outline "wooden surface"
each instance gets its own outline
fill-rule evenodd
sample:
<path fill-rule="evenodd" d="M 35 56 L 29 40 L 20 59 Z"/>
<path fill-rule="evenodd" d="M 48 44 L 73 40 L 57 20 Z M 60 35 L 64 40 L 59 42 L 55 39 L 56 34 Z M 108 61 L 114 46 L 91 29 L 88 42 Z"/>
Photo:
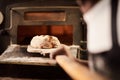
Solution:
<path fill-rule="evenodd" d="M 73 80 L 108 80 L 106 79 L 102 76 L 97 74 L 98 73 L 92 73 L 89 69 L 88 67 L 84 66 L 84 65 L 77 62 L 73 60 L 72 60 L 66 56 L 64 55 L 59 55 L 61 56 L 57 56 L 56 59 L 58 63 L 65 71 Z"/>

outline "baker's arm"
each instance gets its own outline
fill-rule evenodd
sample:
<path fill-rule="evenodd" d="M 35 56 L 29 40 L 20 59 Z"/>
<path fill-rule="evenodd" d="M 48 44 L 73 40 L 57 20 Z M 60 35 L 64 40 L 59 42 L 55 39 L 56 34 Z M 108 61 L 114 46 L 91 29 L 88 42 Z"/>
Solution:
<path fill-rule="evenodd" d="M 94 72 L 94 73 L 89 70 L 89 67 L 88 67 L 82 64 L 85 62 L 81 62 L 81 65 L 79 61 L 79 63 L 75 60 L 73 60 L 65 55 L 58 55 L 57 57 L 56 55 L 56 60 L 57 62 L 64 70 L 73 80 L 108 80 L 108 79 Z"/>
<path fill-rule="evenodd" d="M 71 54 L 69 50 L 65 45 L 61 45 L 60 47 L 56 49 L 53 53 L 50 54 L 50 58 L 55 59 L 57 62 L 61 67 L 62 68 L 63 68 L 66 73 L 74 80 L 106 80 L 108 79 L 104 79 L 104 77 L 97 74 L 98 73 L 93 73 L 89 70 L 88 63 L 87 61 L 83 61 L 76 58 Z"/>

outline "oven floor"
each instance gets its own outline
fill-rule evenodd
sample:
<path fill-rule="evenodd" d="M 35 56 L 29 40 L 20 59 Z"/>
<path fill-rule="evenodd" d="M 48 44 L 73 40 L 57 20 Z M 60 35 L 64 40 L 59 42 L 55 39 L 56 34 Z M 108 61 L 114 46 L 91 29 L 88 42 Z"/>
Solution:
<path fill-rule="evenodd" d="M 40 65 L 51 66 L 55 66 L 56 65 L 56 61 L 52 59 L 49 58 L 49 54 L 46 54 L 44 57 L 42 54 L 38 53 L 31 53 L 27 51 L 27 46 L 23 46 L 15 44 L 10 45 L 5 51 L 4 51 L 0 57 L 0 63 L 3 63 L 16 64 L 31 65 Z M 70 45 L 70 50 L 74 57 L 76 57 L 78 52 L 80 52 L 78 50 L 78 46 L 76 46 L 72 45 L 71 47 Z"/>
<path fill-rule="evenodd" d="M 37 53 L 36 54 L 30 53 L 27 52 L 27 46 L 12 45 L 10 46 L 9 46 L 5 52 L 0 56 L 0 80 L 8 78 L 8 80 L 12 79 L 13 80 L 26 80 L 24 79 L 29 80 L 70 80 L 70 77 L 65 73 L 63 69 L 58 66 L 60 65 L 57 65 L 56 61 L 49 58 L 47 57 L 49 56 L 43 56 Z"/>
<path fill-rule="evenodd" d="M 56 65 L 56 61 L 49 58 L 48 55 L 44 56 L 39 53 L 31 53 L 27 52 L 27 46 L 14 45 L 10 45 L 12 46 L 9 46 L 5 52 L 0 56 L 0 63 L 6 63 L 17 64 L 32 65 L 42 65 L 51 66 L 55 66 Z"/>

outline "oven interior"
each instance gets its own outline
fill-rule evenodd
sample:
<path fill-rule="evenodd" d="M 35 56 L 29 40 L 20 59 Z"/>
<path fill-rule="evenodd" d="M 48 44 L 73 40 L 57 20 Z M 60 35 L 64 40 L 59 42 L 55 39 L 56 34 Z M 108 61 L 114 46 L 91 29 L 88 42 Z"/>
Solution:
<path fill-rule="evenodd" d="M 24 45 L 29 45 L 32 38 L 37 35 L 51 35 L 55 36 L 59 39 L 62 44 L 71 45 L 72 45 L 73 39 L 72 35 L 73 37 L 73 27 L 70 25 L 46 25 L 38 26 L 34 25 L 36 26 L 18 26 L 17 31 L 17 44 Z"/>
<path fill-rule="evenodd" d="M 82 27 L 80 23 L 80 18 L 81 14 L 78 7 L 72 6 L 52 6 L 41 6 L 35 7 L 37 6 L 32 7 L 26 6 L 28 7 L 20 7 L 12 6 L 11 9 L 9 5 L 9 8 L 6 10 L 10 13 L 7 18 L 8 20 L 6 24 L 6 29 L 8 25 L 9 26 L 8 28 L 10 36 L 10 44 L 8 48 L 3 54 L 4 55 L 8 55 L 6 52 L 8 53 L 9 49 L 13 54 L 12 57 L 18 56 L 17 57 L 21 56 L 19 53 L 24 54 L 28 51 L 23 51 L 22 48 L 26 48 L 26 50 L 27 50 L 28 47 L 26 46 L 30 45 L 30 42 L 33 37 L 37 35 L 50 35 L 55 36 L 60 40 L 61 44 L 64 44 L 69 46 L 73 45 L 77 45 L 75 46 L 77 47 L 73 46 L 75 48 L 69 48 L 72 49 L 77 49 L 72 52 L 76 58 L 78 53 L 79 55 L 79 47 L 80 41 L 81 41 L 83 36 L 83 32 Z M 19 51 L 17 53 L 15 50 L 15 49 Z M 21 55 L 23 56 L 25 56 L 25 55 Z M 38 55 L 35 56 L 38 57 Z M 14 51 L 11 51 L 12 50 Z"/>
<path fill-rule="evenodd" d="M 82 28 L 80 24 L 80 19 L 79 21 L 81 14 L 80 16 L 79 8 L 77 7 L 64 7 L 57 6 L 59 7 L 23 7 L 15 7 L 10 10 L 10 23 L 8 23 L 10 29 L 11 39 L 12 44 L 19 44 L 28 45 L 30 41 L 29 39 L 32 39 L 29 37 L 32 37 L 36 35 L 52 35 L 57 36 L 61 43 L 70 45 L 75 44 L 75 45 L 79 45 L 80 42 L 79 42 L 82 38 L 83 37 Z M 27 40 L 28 38 L 28 42 Z"/>

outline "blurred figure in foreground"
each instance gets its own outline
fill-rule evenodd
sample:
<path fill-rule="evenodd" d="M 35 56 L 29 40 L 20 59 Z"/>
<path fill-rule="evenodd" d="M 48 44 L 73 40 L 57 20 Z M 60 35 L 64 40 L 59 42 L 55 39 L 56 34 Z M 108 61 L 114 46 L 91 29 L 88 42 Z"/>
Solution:
<path fill-rule="evenodd" d="M 120 27 L 120 0 L 77 0 L 77 4 L 78 3 L 80 7 L 80 11 L 83 13 L 83 17 L 87 24 L 87 47 L 89 54 L 89 58 L 88 62 L 91 72 L 96 72 L 100 74 L 110 78 L 112 80 L 118 80 L 120 79 L 119 74 L 120 76 L 120 68 L 119 70 L 120 64 Z M 53 59 L 56 59 L 59 64 L 59 56 L 61 55 L 65 55 L 68 59 L 69 58 L 71 62 L 68 64 L 74 63 L 75 66 L 76 64 L 81 67 L 82 62 L 73 57 L 65 45 L 63 45 L 55 51 L 49 56 Z M 88 75 L 83 73 L 79 74 L 74 75 L 74 76 L 79 75 L 85 76 Z M 79 80 L 85 80 L 87 78 L 82 78 Z M 60 64 L 64 63 L 65 60 L 62 61 L 64 62 L 60 62 Z M 65 65 L 69 67 L 71 65 Z M 81 72 L 83 71 L 79 71 L 79 69 L 77 71 Z M 98 80 L 94 78 L 93 80 Z M 89 79 L 87 80 L 92 80 L 93 79 Z M 99 80 L 103 80 L 104 79 L 99 79 Z M 78 67 L 75 69 L 74 69 L 75 71 Z M 70 73 L 68 70 L 68 74 Z M 60 59 L 64 59 L 62 58 L 60 58 Z M 78 79 L 77 77 L 76 79 Z"/>

